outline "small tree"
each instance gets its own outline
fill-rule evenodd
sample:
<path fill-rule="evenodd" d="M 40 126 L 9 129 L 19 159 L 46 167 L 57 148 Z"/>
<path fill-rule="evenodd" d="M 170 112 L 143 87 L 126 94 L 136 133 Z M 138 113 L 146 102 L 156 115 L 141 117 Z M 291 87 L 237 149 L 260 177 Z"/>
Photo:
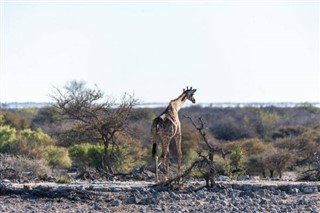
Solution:
<path fill-rule="evenodd" d="M 282 178 L 282 175 L 285 170 L 286 169 L 291 165 L 293 160 L 293 156 L 290 151 L 282 149 L 275 149 L 271 151 L 265 156 L 264 162 L 267 168 L 269 169 L 270 173 L 270 178 L 273 178 L 274 176 L 274 172 L 277 172 L 279 176 L 279 178 Z"/>
<path fill-rule="evenodd" d="M 54 106 L 58 108 L 61 114 L 61 118 L 67 121 L 62 132 L 60 135 L 60 139 L 69 143 L 83 143 L 88 142 L 96 144 L 101 142 L 104 146 L 104 154 L 102 162 L 104 168 L 109 174 L 113 174 L 113 157 L 117 147 L 117 134 L 125 132 L 128 119 L 133 107 L 137 104 L 137 100 L 132 95 L 124 94 L 119 103 L 117 103 L 115 99 L 109 97 L 105 99 L 104 93 L 99 89 L 97 87 L 93 89 L 87 88 L 84 82 L 71 81 L 63 89 L 55 88 L 55 92 L 51 96 L 55 102 Z M 109 145 L 112 145 L 112 150 L 108 149 Z"/>
<path fill-rule="evenodd" d="M 243 154 L 243 150 L 241 146 L 240 145 L 236 145 L 233 151 L 231 152 L 230 157 L 230 165 L 229 163 L 230 169 L 230 176 L 235 177 L 236 177 L 244 173 L 245 172 L 243 162 L 243 158 L 244 158 Z"/>

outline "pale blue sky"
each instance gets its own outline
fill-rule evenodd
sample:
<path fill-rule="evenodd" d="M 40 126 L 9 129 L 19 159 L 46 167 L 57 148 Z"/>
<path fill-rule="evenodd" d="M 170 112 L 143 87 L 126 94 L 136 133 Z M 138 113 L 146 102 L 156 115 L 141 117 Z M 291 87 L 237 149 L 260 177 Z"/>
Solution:
<path fill-rule="evenodd" d="M 106 2 L 95 3 L 65 2 L 12 2 L 2 0 L 2 47 L 2 63 L 0 77 L 0 102 L 23 101 L 50 101 L 48 94 L 53 90 L 53 86 L 62 87 L 69 80 L 84 80 L 91 85 L 96 84 L 107 94 L 118 98 L 125 92 L 134 93 L 143 102 L 167 102 L 179 95 L 185 86 L 192 86 L 198 89 L 196 96 L 197 102 L 320 102 L 319 42 L 319 2 L 286 2 L 268 1 L 256 2 L 251 1 L 207 2 Z"/>

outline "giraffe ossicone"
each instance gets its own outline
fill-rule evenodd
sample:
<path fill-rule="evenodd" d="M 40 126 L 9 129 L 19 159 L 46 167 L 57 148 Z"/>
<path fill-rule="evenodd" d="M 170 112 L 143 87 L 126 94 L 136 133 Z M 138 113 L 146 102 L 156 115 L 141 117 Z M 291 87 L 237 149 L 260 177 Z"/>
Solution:
<path fill-rule="evenodd" d="M 196 89 L 188 88 L 183 89 L 183 93 L 176 98 L 170 101 L 168 106 L 163 113 L 154 119 L 152 125 L 151 130 L 153 146 L 152 153 L 153 157 L 155 160 L 156 180 L 158 180 L 158 166 L 157 145 L 160 141 L 162 148 L 162 152 L 160 158 L 160 162 L 163 166 L 165 176 L 167 177 L 169 168 L 168 156 L 169 150 L 169 145 L 171 140 L 174 139 L 176 143 L 177 150 L 178 168 L 178 173 L 180 176 L 181 168 L 181 160 L 182 156 L 181 145 L 181 126 L 178 113 L 187 99 L 193 103 L 196 103 L 194 96 Z"/>

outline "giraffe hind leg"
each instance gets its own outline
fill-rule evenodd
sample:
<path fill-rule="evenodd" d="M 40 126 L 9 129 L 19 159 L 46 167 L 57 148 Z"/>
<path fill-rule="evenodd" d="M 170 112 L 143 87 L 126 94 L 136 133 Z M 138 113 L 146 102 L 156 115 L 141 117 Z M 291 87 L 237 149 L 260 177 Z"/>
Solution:
<path fill-rule="evenodd" d="M 169 147 L 169 143 L 166 139 L 165 141 L 162 141 L 162 145 L 161 162 L 162 166 L 160 168 L 162 169 L 165 176 L 165 178 L 167 178 L 168 172 L 168 155 Z"/>

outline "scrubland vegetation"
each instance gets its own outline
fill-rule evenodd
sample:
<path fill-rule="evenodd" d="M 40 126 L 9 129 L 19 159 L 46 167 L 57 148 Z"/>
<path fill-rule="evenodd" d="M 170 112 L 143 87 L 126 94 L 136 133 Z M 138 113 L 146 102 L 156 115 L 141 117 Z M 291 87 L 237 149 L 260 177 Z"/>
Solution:
<path fill-rule="evenodd" d="M 123 106 L 107 108 L 107 111 L 97 111 L 105 106 L 100 104 L 98 108 L 89 108 L 96 105 L 91 102 L 86 109 L 78 108 L 77 110 L 88 114 L 77 114 L 85 123 L 65 112 L 69 108 L 62 109 L 56 106 L 50 106 L 42 108 L 0 109 L 0 147 L 1 159 L 0 170 L 10 168 L 21 170 L 21 174 L 31 172 L 38 177 L 54 176 L 56 171 L 67 170 L 71 168 L 82 171 L 92 167 L 109 173 L 130 172 L 133 168 L 140 167 L 146 164 L 151 164 L 151 154 L 150 127 L 153 119 L 165 109 L 159 108 L 135 108 L 130 99 L 129 111 L 119 111 Z M 292 108 L 279 108 L 275 107 L 253 108 L 248 107 L 240 108 L 216 108 L 195 106 L 184 108 L 179 112 L 182 124 L 182 140 L 183 164 L 185 169 L 197 157 L 202 145 L 201 138 L 188 119 L 181 115 L 185 115 L 196 118 L 202 117 L 207 127 L 207 137 L 214 147 L 218 150 L 214 157 L 215 168 L 219 174 L 226 175 L 233 178 L 243 174 L 256 175 L 266 178 L 282 177 L 284 171 L 293 171 L 307 179 L 319 179 L 320 163 L 320 109 L 308 104 L 302 104 Z M 175 143 L 170 144 L 170 161 L 174 166 L 175 160 Z M 125 113 L 124 120 L 120 120 L 117 113 Z M 126 104 L 129 99 L 122 99 Z M 102 137 L 110 137 L 108 141 Z M 106 153 L 111 154 L 105 159 Z M 113 126 L 117 120 L 118 125 Z M 103 117 L 104 113 L 109 116 Z M 109 129 L 105 129 L 107 124 Z"/>

